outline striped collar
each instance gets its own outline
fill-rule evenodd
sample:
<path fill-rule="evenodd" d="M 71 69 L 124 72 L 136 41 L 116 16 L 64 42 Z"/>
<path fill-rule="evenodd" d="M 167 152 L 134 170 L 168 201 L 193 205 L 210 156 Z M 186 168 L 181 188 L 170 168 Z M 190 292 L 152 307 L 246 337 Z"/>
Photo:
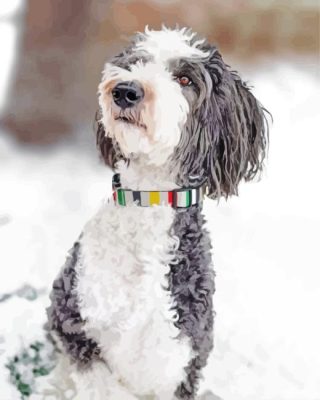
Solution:
<path fill-rule="evenodd" d="M 203 198 L 205 193 L 203 184 L 195 188 L 185 189 L 177 189 L 170 191 L 136 191 L 121 188 L 120 174 L 114 174 L 112 182 L 114 203 L 123 206 L 134 204 L 144 207 L 147 207 L 155 205 L 166 205 L 175 208 L 188 208 L 195 205 L 202 205 Z"/>

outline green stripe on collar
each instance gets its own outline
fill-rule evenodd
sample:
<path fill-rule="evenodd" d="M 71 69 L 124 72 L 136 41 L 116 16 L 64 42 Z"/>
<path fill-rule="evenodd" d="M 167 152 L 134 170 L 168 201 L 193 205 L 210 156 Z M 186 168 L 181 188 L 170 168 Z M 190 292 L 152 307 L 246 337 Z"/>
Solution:
<path fill-rule="evenodd" d="M 166 205 L 175 208 L 188 208 L 195 205 L 202 205 L 205 191 L 203 184 L 195 188 L 189 188 L 177 189 L 170 191 L 136 191 L 121 188 L 120 174 L 115 174 L 112 181 L 113 187 L 113 198 L 115 203 L 124 206 L 136 204 L 137 206 L 147 207 L 155 205 Z"/>

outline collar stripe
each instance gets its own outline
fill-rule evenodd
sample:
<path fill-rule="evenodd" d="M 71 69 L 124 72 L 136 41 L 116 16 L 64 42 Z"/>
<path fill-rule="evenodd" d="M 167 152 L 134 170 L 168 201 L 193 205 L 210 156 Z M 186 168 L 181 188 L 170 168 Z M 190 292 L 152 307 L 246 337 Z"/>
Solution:
<path fill-rule="evenodd" d="M 194 205 L 200 204 L 201 206 L 204 195 L 203 185 L 196 188 L 188 189 L 178 189 L 170 191 L 134 191 L 127 189 L 121 189 L 120 177 L 116 174 L 113 179 L 113 198 L 115 203 L 123 206 L 136 204 L 137 206 L 147 207 L 155 205 L 167 205 L 176 208 L 188 208 Z"/>
<path fill-rule="evenodd" d="M 124 190 L 123 189 L 119 189 L 117 192 L 118 196 L 117 195 L 118 199 L 118 202 L 119 204 L 124 206 L 126 205 L 125 198 Z"/>
<path fill-rule="evenodd" d="M 133 201 L 138 204 L 140 205 L 140 196 L 139 192 L 135 191 L 132 192 L 133 196 Z"/>
<path fill-rule="evenodd" d="M 146 207 L 154 205 L 166 205 L 171 206 L 175 208 L 187 208 L 202 202 L 203 196 L 201 188 L 193 189 L 188 189 L 176 191 L 171 191 L 167 192 L 163 191 L 134 191 L 122 189 L 115 189 L 113 193 L 113 198 L 115 203 L 123 206 L 136 204 L 143 207 Z"/>
<path fill-rule="evenodd" d="M 150 205 L 154 205 L 152 204 L 159 205 L 160 203 L 160 192 L 151 191 L 149 194 L 149 199 Z"/>

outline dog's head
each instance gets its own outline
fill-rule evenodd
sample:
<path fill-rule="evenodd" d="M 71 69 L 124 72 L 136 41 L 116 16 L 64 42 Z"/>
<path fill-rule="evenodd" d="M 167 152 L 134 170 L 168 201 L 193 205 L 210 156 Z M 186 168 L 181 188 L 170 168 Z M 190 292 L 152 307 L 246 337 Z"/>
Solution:
<path fill-rule="evenodd" d="M 174 30 L 164 28 L 160 31 L 151 31 L 146 29 L 145 33 L 135 35 L 131 45 L 105 65 L 102 81 L 99 87 L 99 105 L 97 142 L 106 163 L 113 167 L 119 159 L 143 159 L 147 165 L 168 168 L 176 183 L 182 186 L 190 186 L 206 181 L 207 193 L 210 197 L 227 196 L 237 193 L 238 184 L 242 178 L 250 180 L 261 170 L 267 144 L 267 126 L 263 108 L 237 74 L 229 69 L 216 48 L 186 29 Z"/>

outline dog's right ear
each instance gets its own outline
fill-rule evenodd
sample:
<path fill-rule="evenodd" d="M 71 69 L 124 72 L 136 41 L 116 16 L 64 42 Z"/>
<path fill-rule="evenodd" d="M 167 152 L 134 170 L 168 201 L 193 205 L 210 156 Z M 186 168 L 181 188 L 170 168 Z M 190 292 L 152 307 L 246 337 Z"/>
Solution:
<path fill-rule="evenodd" d="M 260 176 L 268 148 L 268 122 L 267 118 L 268 112 L 253 95 L 249 88 L 234 71 L 230 71 L 228 67 L 224 65 L 220 53 L 214 52 L 208 68 L 213 84 L 205 120 L 204 132 L 211 141 L 211 146 L 208 151 L 203 165 L 207 175 L 207 195 L 211 198 L 227 197 L 238 194 L 238 186 L 241 180 L 250 181 L 256 176 Z M 223 71 L 220 82 L 216 72 L 218 68 Z M 220 83 L 215 86 L 215 80 Z"/>
<path fill-rule="evenodd" d="M 102 111 L 98 110 L 95 117 L 96 133 L 96 144 L 99 151 L 101 157 L 105 164 L 109 166 L 110 168 L 114 169 L 115 165 L 119 160 L 124 158 L 116 151 L 116 147 L 114 144 L 112 139 L 106 135 L 105 128 L 101 120 L 101 112 Z"/>

